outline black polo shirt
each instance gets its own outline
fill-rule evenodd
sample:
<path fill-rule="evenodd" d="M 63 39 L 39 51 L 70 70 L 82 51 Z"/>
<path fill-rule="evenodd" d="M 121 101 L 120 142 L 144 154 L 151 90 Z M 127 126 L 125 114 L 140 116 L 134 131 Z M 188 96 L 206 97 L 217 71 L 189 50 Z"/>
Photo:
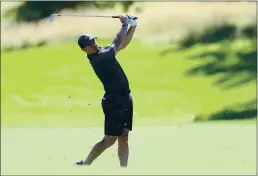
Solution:
<path fill-rule="evenodd" d="M 114 49 L 110 46 L 105 46 L 107 47 L 100 47 L 98 52 L 96 53 L 87 55 L 88 58 L 93 69 L 98 77 L 102 83 L 105 91 L 107 92 L 105 93 L 116 94 L 125 94 L 130 93 L 129 83 L 127 77 L 124 72 L 121 66 L 117 60 L 116 58 Z"/>

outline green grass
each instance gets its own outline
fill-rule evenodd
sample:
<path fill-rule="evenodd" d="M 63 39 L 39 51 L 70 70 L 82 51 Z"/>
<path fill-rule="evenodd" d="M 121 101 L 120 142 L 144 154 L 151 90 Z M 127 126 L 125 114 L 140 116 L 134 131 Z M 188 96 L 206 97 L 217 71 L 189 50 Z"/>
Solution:
<path fill-rule="evenodd" d="M 167 45 L 155 47 L 143 45 L 136 41 L 118 55 L 119 60 L 130 80 L 135 108 L 133 131 L 130 135 L 130 157 L 128 170 L 118 168 L 118 160 L 116 146 L 108 150 L 90 167 L 73 167 L 73 162 L 86 156 L 93 144 L 103 136 L 103 127 L 88 127 L 103 125 L 103 117 L 100 102 L 103 92 L 101 85 L 83 54 L 74 43 L 38 47 L 15 51 L 1 53 L 1 126 L 1 170 L 2 174 L 35 174 L 66 174 L 70 175 L 83 174 L 100 174 L 104 175 L 113 174 L 121 174 L 125 175 L 134 174 L 171 174 L 192 174 L 201 175 L 234 174 L 248 175 L 255 174 L 256 168 L 255 126 L 254 120 L 223 122 L 216 123 L 212 122 L 178 125 L 174 124 L 190 122 L 198 115 L 215 113 L 232 106 L 240 106 L 239 111 L 243 111 L 241 104 L 254 100 L 256 95 L 256 85 L 254 80 L 231 88 L 224 88 L 228 84 L 245 78 L 248 72 L 239 72 L 231 76 L 229 81 L 219 84 L 213 84 L 224 75 L 223 73 L 211 75 L 199 74 L 193 76 L 185 74 L 191 69 L 214 60 L 213 55 L 205 58 L 188 59 L 204 52 L 218 52 L 223 43 L 208 45 L 197 45 L 193 48 L 180 50 Z M 235 53 L 242 51 L 248 52 L 250 41 L 238 40 L 231 44 L 225 49 L 227 53 L 225 65 L 235 63 L 239 60 Z M 168 49 L 169 54 L 159 54 Z M 106 40 L 99 42 L 107 44 Z"/>
<path fill-rule="evenodd" d="M 78 127 L 90 125 L 99 125 L 103 123 L 103 116 L 100 104 L 100 101 L 103 94 L 102 86 L 93 71 L 90 65 L 84 55 L 74 43 L 67 43 L 60 45 L 55 45 L 32 48 L 10 52 L 1 52 L 1 62 L 2 79 L 1 77 L 2 126 L 15 127 L 30 127 L 69 126 Z M 164 124 L 188 122 L 194 119 L 194 117 L 200 114 L 209 114 L 219 111 L 225 107 L 236 105 L 249 101 L 255 98 L 256 92 L 256 85 L 254 81 L 229 89 L 224 89 L 222 85 L 214 85 L 214 83 L 223 73 L 212 76 L 206 76 L 201 74 L 196 76 L 188 76 L 184 73 L 190 69 L 201 64 L 209 63 L 213 58 L 209 57 L 200 59 L 188 59 L 189 56 L 197 55 L 207 51 L 218 51 L 222 43 L 210 45 L 197 45 L 191 49 L 181 50 L 174 49 L 167 45 L 161 45 L 157 47 L 143 45 L 138 42 L 133 42 L 128 48 L 118 54 L 118 58 L 128 76 L 131 85 L 135 108 L 135 124 Z M 226 63 L 233 63 L 237 60 L 234 53 L 241 50 L 248 50 L 250 42 L 247 40 L 239 40 L 229 45 L 231 46 L 227 50 L 228 55 Z M 246 76 L 246 72 L 240 72 L 233 80 L 240 79 Z M 170 48 L 171 52 L 166 55 L 160 55 L 160 53 Z M 99 43 L 107 44 L 106 40 Z"/>
<path fill-rule="evenodd" d="M 17 174 L 21 175 L 45 175 L 49 174 L 72 175 L 91 175 L 96 174 L 107 175 L 111 174 L 128 175 L 160 175 L 164 174 L 171 175 L 181 175 L 185 174 L 196 175 L 255 175 L 256 171 L 256 126 L 253 124 L 190 124 L 187 125 L 167 126 L 136 126 L 130 136 L 130 150 L 129 165 L 127 169 L 120 169 L 117 154 L 117 143 L 106 151 L 96 160 L 91 167 L 78 167 L 72 166 L 75 160 L 83 159 L 88 153 L 93 144 L 103 136 L 103 128 L 51 128 L 39 129 L 35 128 L 31 129 L 1 129 L 1 138 L 2 142 L 1 147 L 1 173 L 5 175 L 9 174 L 13 175 Z"/>

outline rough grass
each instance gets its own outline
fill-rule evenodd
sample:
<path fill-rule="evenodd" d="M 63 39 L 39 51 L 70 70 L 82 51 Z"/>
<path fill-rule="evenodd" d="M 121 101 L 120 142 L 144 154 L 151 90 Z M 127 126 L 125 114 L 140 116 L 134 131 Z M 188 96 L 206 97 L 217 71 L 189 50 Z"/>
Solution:
<path fill-rule="evenodd" d="M 255 22 L 256 10 L 255 3 L 247 2 L 182 2 L 137 2 L 132 8 L 129 13 L 133 13 L 139 16 L 139 26 L 137 31 L 135 37 L 149 44 L 172 41 L 178 40 L 187 34 L 191 30 L 201 30 L 209 24 L 214 23 L 230 22 L 240 26 Z M 25 43 L 30 43 L 35 44 L 43 40 L 48 41 L 58 40 L 71 37 L 76 36 L 84 32 L 90 32 L 101 38 L 108 38 L 115 35 L 118 29 L 119 22 L 117 20 L 109 19 L 73 18 L 60 18 L 49 24 L 48 19 L 43 20 L 37 24 L 21 24 L 17 25 L 12 23 L 5 23 L 4 18 L 1 22 L 1 37 L 2 47 L 7 47 L 16 45 L 19 46 Z M 81 9 L 76 12 L 68 12 L 71 13 L 106 14 L 117 14 L 121 13 L 121 8 L 119 7 L 109 10 L 99 10 L 93 9 L 85 11 Z M 135 9 L 141 7 L 143 12 L 136 12 Z"/>
<path fill-rule="evenodd" d="M 168 124 L 178 122 L 188 122 L 193 120 L 199 115 L 208 115 L 222 110 L 226 107 L 247 103 L 256 99 L 256 80 L 252 74 L 257 72 L 249 67 L 235 65 L 240 62 L 236 52 L 250 52 L 250 40 L 238 40 L 230 44 L 226 43 L 220 43 L 209 45 L 198 45 L 186 50 L 180 50 L 161 45 L 157 47 L 147 46 L 135 41 L 125 50 L 117 55 L 129 78 L 135 103 L 135 124 Z M 1 101 L 2 125 L 9 126 L 80 126 L 101 124 L 103 115 L 101 109 L 100 100 L 104 90 L 84 55 L 74 43 L 37 47 L 11 52 L 1 52 L 1 68 L 2 74 L 1 83 Z M 226 63 L 219 60 L 213 63 L 216 52 L 221 52 L 221 48 L 225 49 L 227 53 L 224 57 Z M 205 75 L 205 68 L 211 64 L 219 64 L 211 67 L 226 71 Z M 203 57 L 204 52 L 215 53 L 214 55 Z M 250 104 L 238 106 L 240 112 L 244 108 Z M 239 85 L 235 84 L 246 79 L 250 80 Z M 109 44 L 110 40 L 105 41 L 98 41 L 102 44 Z M 249 57 L 250 61 L 256 58 Z"/>
<path fill-rule="evenodd" d="M 54 175 L 140 175 L 161 175 L 165 174 L 170 175 L 255 175 L 256 171 L 256 128 L 255 124 L 214 124 L 200 124 L 173 126 L 135 126 L 130 136 L 130 150 L 129 165 L 127 169 L 120 169 L 117 154 L 117 143 L 101 155 L 91 167 L 77 167 L 73 165 L 75 160 L 83 159 L 87 155 L 93 144 L 103 137 L 103 128 L 49 128 L 11 129 L 1 128 L 1 173 L 4 175 Z"/>

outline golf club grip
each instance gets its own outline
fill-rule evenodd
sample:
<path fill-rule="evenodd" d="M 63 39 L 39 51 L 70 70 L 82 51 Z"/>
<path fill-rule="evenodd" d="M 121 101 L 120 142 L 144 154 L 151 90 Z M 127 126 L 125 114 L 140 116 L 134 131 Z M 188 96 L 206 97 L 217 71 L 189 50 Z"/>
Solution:
<path fill-rule="evenodd" d="M 112 18 L 119 18 L 119 16 L 112 16 Z M 137 20 L 138 18 L 139 17 L 134 17 L 133 20 Z"/>

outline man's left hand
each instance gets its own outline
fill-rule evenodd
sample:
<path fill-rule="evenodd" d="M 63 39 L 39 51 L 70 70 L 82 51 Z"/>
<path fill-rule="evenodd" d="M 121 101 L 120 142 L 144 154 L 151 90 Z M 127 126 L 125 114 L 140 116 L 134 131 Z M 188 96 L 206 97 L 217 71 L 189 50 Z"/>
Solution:
<path fill-rule="evenodd" d="M 129 20 L 130 25 L 133 26 L 137 26 L 137 20 L 133 18 L 135 18 L 135 16 L 131 15 L 127 15 L 127 16 Z"/>

